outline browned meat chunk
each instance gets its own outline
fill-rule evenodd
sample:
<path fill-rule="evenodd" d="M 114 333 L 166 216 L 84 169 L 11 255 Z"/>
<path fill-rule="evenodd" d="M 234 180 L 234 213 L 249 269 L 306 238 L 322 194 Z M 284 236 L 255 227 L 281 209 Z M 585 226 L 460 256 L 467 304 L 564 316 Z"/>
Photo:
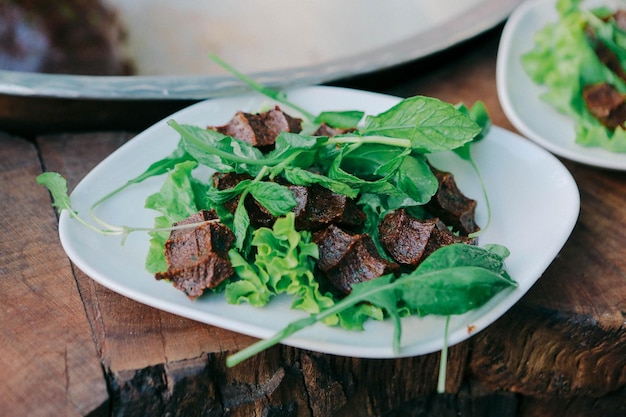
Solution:
<path fill-rule="evenodd" d="M 424 259 L 438 248 L 455 243 L 474 243 L 474 240 L 455 235 L 449 231 L 443 223 L 437 219 L 419 220 L 409 215 L 404 208 L 387 214 L 379 225 L 379 240 L 386 251 L 397 263 L 415 268 Z"/>
<path fill-rule="evenodd" d="M 331 224 L 341 225 L 347 227 L 354 227 L 363 225 L 366 217 L 364 212 L 357 206 L 354 200 L 344 195 L 335 193 L 318 185 L 314 184 L 309 187 L 297 186 L 288 186 L 296 198 L 298 204 L 293 210 L 296 216 L 296 227 L 301 230 L 318 230 Z"/>
<path fill-rule="evenodd" d="M 270 227 L 274 223 L 275 219 L 269 212 L 250 195 L 248 195 L 245 200 L 245 206 L 249 216 L 252 225 L 256 227 Z M 234 187 L 240 182 L 247 179 L 252 179 L 253 177 L 247 174 L 225 173 L 215 173 L 213 176 L 213 186 L 219 190 L 226 190 Z M 226 202 L 224 206 L 230 213 L 234 213 L 237 207 L 239 201 L 238 197 Z"/>
<path fill-rule="evenodd" d="M 606 83 L 600 83 L 585 87 L 583 94 L 583 98 L 588 109 L 593 116 L 609 129 L 613 130 L 621 126 L 622 128 L 626 127 L 626 106 L 625 97 L 611 85 Z"/>
<path fill-rule="evenodd" d="M 234 234 L 225 226 L 218 222 L 207 222 L 205 221 L 218 219 L 217 215 L 212 211 L 203 210 L 174 225 L 181 225 L 206 222 L 198 226 L 173 230 L 165 244 L 165 251 L 168 267 L 167 272 L 156 273 L 156 278 L 172 281 L 175 287 L 185 292 L 190 299 L 194 299 L 202 294 L 205 289 L 215 288 L 234 273 L 228 257 L 228 251 L 235 239 Z"/>
<path fill-rule="evenodd" d="M 439 185 L 437 192 L 425 206 L 426 210 L 434 216 L 439 218 L 447 225 L 451 227 L 462 235 L 466 236 L 479 230 L 475 222 L 475 213 L 476 201 L 467 197 L 459 190 L 452 174 L 448 172 L 441 171 L 431 167 L 432 171 L 438 179 Z"/>
<path fill-rule="evenodd" d="M 299 133 L 302 129 L 302 119 L 290 117 L 277 106 L 273 109 L 262 113 L 252 114 L 239 111 L 233 117 L 226 125 L 213 127 L 208 127 L 225 135 L 233 137 L 259 148 L 271 148 L 275 143 L 276 137 L 282 132 L 286 132 Z"/>
<path fill-rule="evenodd" d="M 350 228 L 360 226 L 365 222 L 365 213 L 359 208 L 354 200 L 344 195 L 335 193 L 325 188 L 315 184 L 308 187 L 285 184 L 295 197 L 297 204 L 292 211 L 295 215 L 295 225 L 298 230 L 318 230 L 332 223 Z M 276 219 L 250 195 L 245 199 L 245 204 L 252 225 L 256 227 L 270 227 Z M 231 188 L 244 179 L 251 179 L 250 175 L 229 173 L 227 174 L 215 174 L 213 178 L 214 187 L 221 190 Z M 233 214 L 237 205 L 237 200 L 232 200 L 224 205 Z"/>
<path fill-rule="evenodd" d="M 368 281 L 389 273 L 399 272 L 399 265 L 382 258 L 379 254 L 370 236 L 366 234 L 351 234 L 331 224 L 329 227 L 314 234 L 313 240 L 319 247 L 319 257 L 317 265 L 331 284 L 343 294 L 349 294 L 352 290 L 352 286 L 360 282 Z"/>

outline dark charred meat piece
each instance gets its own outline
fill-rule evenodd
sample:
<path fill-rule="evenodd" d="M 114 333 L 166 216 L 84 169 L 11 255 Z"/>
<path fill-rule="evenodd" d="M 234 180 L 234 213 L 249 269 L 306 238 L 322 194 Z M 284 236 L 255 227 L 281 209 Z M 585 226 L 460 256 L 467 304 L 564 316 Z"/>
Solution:
<path fill-rule="evenodd" d="M 330 224 L 336 224 L 351 228 L 363 225 L 366 217 L 364 212 L 357 206 L 354 200 L 344 195 L 336 193 L 316 184 L 307 187 L 295 186 L 288 186 L 298 201 L 298 205 L 294 208 L 296 227 L 300 230 L 318 230 Z"/>
<path fill-rule="evenodd" d="M 274 223 L 275 219 L 269 212 L 250 195 L 248 195 L 245 200 L 245 206 L 253 226 L 258 227 L 264 226 L 269 228 Z M 232 173 L 215 173 L 212 178 L 214 187 L 221 191 L 235 187 L 240 182 L 247 179 L 253 179 L 253 177 L 247 174 L 239 174 L 230 172 Z M 226 202 L 224 206 L 230 213 L 234 213 L 239 202 L 239 198 L 238 197 Z"/>
<path fill-rule="evenodd" d="M 317 265 L 332 286 L 344 294 L 350 294 L 353 285 L 362 282 L 368 281 L 389 273 L 399 272 L 399 265 L 382 258 L 379 254 L 370 236 L 366 234 L 351 234 L 331 224 L 329 227 L 314 234 L 313 240 L 319 247 L 319 257 Z"/>
<path fill-rule="evenodd" d="M 205 289 L 215 288 L 234 273 L 227 253 L 235 239 L 234 234 L 225 226 L 218 222 L 207 222 L 195 227 L 185 228 L 173 230 L 165 244 L 165 253 L 168 266 L 167 271 L 155 275 L 156 279 L 172 281 L 173 285 L 187 294 L 190 299 L 194 299 L 202 294 Z M 216 212 L 203 210 L 176 224 L 175 226 L 202 222 L 218 219 Z"/>
<path fill-rule="evenodd" d="M 225 135 L 241 140 L 259 148 L 270 148 L 274 146 L 276 138 L 281 132 L 286 132 L 299 133 L 302 129 L 302 119 L 290 117 L 277 106 L 273 109 L 262 113 L 254 114 L 246 113 L 241 111 L 237 112 L 227 124 L 222 126 L 209 127 L 209 129 L 215 130 Z"/>
<path fill-rule="evenodd" d="M 626 107 L 625 96 L 608 83 L 600 83 L 585 87 L 583 91 L 583 99 L 590 113 L 607 128 L 613 130 L 619 127 L 626 128 Z"/>
<path fill-rule="evenodd" d="M 419 220 L 409 215 L 404 208 L 389 213 L 385 216 L 379 226 L 379 240 L 386 251 L 397 263 L 415 268 L 423 260 L 438 248 L 455 243 L 474 243 L 475 241 L 466 237 L 457 236 L 450 232 L 442 222 L 436 219 Z"/>
<path fill-rule="evenodd" d="M 313 136 L 323 136 L 332 137 L 340 134 L 344 134 L 353 132 L 357 129 L 351 128 L 335 128 L 330 126 L 325 123 L 321 123 L 320 125 L 313 134 Z"/>
<path fill-rule="evenodd" d="M 447 225 L 460 234 L 466 236 L 479 230 L 475 222 L 475 213 L 476 201 L 467 197 L 459 190 L 452 174 L 432 167 L 430 167 L 437 178 L 439 185 L 437 192 L 425 206 L 426 210 L 435 217 L 439 218 Z"/>
<path fill-rule="evenodd" d="M 295 225 L 298 230 L 318 230 L 332 223 L 351 228 L 362 226 L 365 221 L 365 213 L 359 208 L 354 200 L 344 195 L 335 193 L 325 188 L 315 184 L 308 187 L 287 184 L 283 184 L 291 191 L 296 200 L 297 204 L 292 210 L 295 215 Z M 256 227 L 270 227 L 276 219 L 249 194 L 244 202 L 252 225 Z M 213 177 L 213 185 L 220 190 L 231 188 L 244 179 L 251 179 L 250 175 L 230 173 L 223 174 L 216 173 Z M 224 206 L 233 214 L 237 206 L 238 199 L 229 201 Z"/>

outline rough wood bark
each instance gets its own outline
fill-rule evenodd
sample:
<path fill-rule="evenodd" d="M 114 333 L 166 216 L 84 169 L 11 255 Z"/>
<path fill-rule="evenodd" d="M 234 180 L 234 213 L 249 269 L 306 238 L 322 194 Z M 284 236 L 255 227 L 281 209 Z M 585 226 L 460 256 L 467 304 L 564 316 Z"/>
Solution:
<path fill-rule="evenodd" d="M 625 174 L 599 170 L 567 162 L 581 189 L 582 207 L 578 224 L 563 251 L 529 293 L 515 308 L 473 340 L 474 353 L 470 361 L 473 373 L 491 387 L 508 386 L 513 391 L 537 397 L 553 396 L 566 397 L 578 396 L 603 397 L 626 386 L 626 328 L 624 319 L 626 308 L 626 261 L 622 242 L 626 239 L 626 213 L 623 209 L 626 203 Z M 509 337 L 501 337 L 504 331 Z"/>

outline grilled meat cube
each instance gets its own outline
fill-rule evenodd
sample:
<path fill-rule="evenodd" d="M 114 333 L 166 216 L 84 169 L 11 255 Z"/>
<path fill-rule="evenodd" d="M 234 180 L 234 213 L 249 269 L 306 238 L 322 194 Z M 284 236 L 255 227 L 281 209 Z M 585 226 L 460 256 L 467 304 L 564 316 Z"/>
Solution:
<path fill-rule="evenodd" d="M 318 230 L 332 223 L 342 225 L 349 228 L 361 226 L 365 221 L 365 213 L 359 208 L 354 200 L 344 195 L 335 193 L 323 187 L 316 184 L 306 187 L 285 183 L 284 185 L 291 191 L 296 200 L 297 204 L 292 210 L 296 216 L 295 225 L 298 230 Z M 251 224 L 256 227 L 270 227 L 276 219 L 250 195 L 244 200 Z M 216 188 L 222 190 L 235 187 L 241 180 L 253 178 L 246 174 L 224 173 L 216 173 L 213 177 L 213 183 Z M 232 200 L 225 204 L 226 209 L 234 213 L 239 200 Z"/>
<path fill-rule="evenodd" d="M 432 167 L 431 168 L 439 183 L 438 191 L 425 206 L 426 210 L 435 217 L 437 217 L 454 230 L 465 236 L 480 230 L 475 221 L 475 213 L 476 201 L 467 197 L 459 190 L 452 174 Z"/>
<path fill-rule="evenodd" d="M 607 83 L 600 83 L 591 85 L 585 87 L 583 91 L 583 98 L 587 108 L 591 114 L 607 128 L 613 130 L 619 127 L 626 128 L 626 105 L 625 96 L 611 85 Z"/>
<path fill-rule="evenodd" d="M 399 265 L 382 258 L 378 252 L 370 236 L 366 234 L 351 234 L 331 224 L 329 227 L 314 234 L 313 240 L 319 247 L 319 257 L 317 265 L 332 286 L 344 294 L 349 294 L 352 290 L 352 286 L 360 282 L 368 281 L 389 273 L 399 272 Z"/>
<path fill-rule="evenodd" d="M 281 132 L 288 132 L 299 133 L 302 129 L 302 119 L 290 117 L 277 106 L 273 109 L 262 113 L 252 114 L 240 111 L 236 113 L 233 117 L 226 125 L 209 127 L 209 129 L 215 130 L 225 135 L 233 137 L 259 148 L 273 148 L 276 138 Z"/>
<path fill-rule="evenodd" d="M 293 192 L 298 204 L 294 210 L 296 226 L 299 230 L 318 230 L 331 224 L 336 224 L 351 228 L 363 225 L 366 217 L 364 212 L 357 206 L 354 200 L 344 195 L 336 193 L 316 184 L 314 184 L 308 187 L 296 186 L 289 186 L 289 189 Z"/>
<path fill-rule="evenodd" d="M 201 295 L 205 289 L 215 288 L 234 273 L 228 257 L 228 251 L 235 239 L 234 234 L 225 226 L 218 222 L 207 222 L 198 226 L 173 230 L 165 244 L 165 253 L 168 266 L 167 271 L 155 274 L 156 279 L 172 281 L 174 286 L 186 293 L 189 298 L 193 299 Z M 203 222 L 218 219 L 216 212 L 203 210 L 177 223 L 174 226 Z"/>
<path fill-rule="evenodd" d="M 384 217 L 379 226 L 379 239 L 386 252 L 399 264 L 414 268 L 429 255 L 437 249 L 441 247 L 455 243 L 474 243 L 475 239 L 453 235 L 439 219 L 433 219 L 419 220 L 409 215 L 405 209 L 399 209 L 388 214 Z"/>

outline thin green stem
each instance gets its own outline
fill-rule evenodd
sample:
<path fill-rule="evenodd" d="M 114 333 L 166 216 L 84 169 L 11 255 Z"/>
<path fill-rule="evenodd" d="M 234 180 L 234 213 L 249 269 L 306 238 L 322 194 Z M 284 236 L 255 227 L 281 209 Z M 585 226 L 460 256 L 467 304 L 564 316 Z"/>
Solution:
<path fill-rule="evenodd" d="M 264 86 L 255 81 L 255 80 L 240 72 L 213 53 L 209 53 L 209 57 L 216 63 L 236 77 L 243 81 L 256 91 L 290 107 L 299 112 L 310 121 L 315 121 L 316 116 L 297 105 L 288 101 L 281 92 Z"/>
<path fill-rule="evenodd" d="M 368 299 L 371 295 L 381 291 L 394 288 L 394 284 L 392 283 L 384 286 L 380 287 L 346 298 L 327 309 L 303 319 L 298 320 L 290 324 L 269 338 L 261 340 L 228 357 L 226 363 L 228 367 L 233 367 L 260 352 L 270 347 L 279 343 L 286 338 L 303 329 L 342 311 L 360 302 Z"/>
<path fill-rule="evenodd" d="M 445 393 L 446 380 L 447 368 L 448 346 L 449 327 L 450 321 L 450 316 L 446 316 L 446 320 L 444 334 L 444 341 L 441 353 L 439 371 L 437 391 L 440 395 L 441 394 Z"/>
<path fill-rule="evenodd" d="M 479 180 L 485 201 L 487 212 L 487 223 L 479 231 L 469 234 L 470 239 L 478 236 L 488 229 L 491 223 L 492 213 L 491 205 L 488 193 L 480 170 L 473 159 L 468 160 L 472 166 L 472 167 L 479 179 Z"/>

